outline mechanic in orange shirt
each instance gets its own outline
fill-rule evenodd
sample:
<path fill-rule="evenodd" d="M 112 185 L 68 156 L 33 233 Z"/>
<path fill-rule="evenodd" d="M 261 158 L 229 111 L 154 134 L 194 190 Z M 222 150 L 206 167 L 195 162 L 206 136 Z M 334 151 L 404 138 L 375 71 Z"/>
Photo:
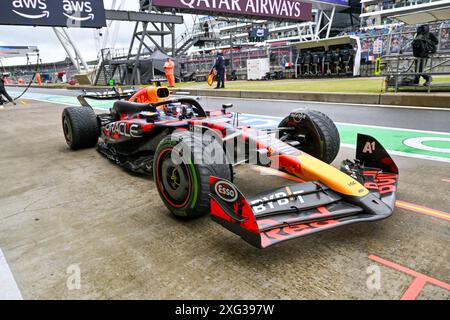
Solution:
<path fill-rule="evenodd" d="M 42 86 L 42 79 L 40 73 L 36 73 L 36 74 L 35 78 L 38 85 L 41 86 Z"/>
<path fill-rule="evenodd" d="M 164 68 L 169 87 L 174 87 L 175 85 L 175 81 L 174 70 L 175 66 L 174 63 L 171 58 L 167 58 L 167 60 L 164 66 Z"/>

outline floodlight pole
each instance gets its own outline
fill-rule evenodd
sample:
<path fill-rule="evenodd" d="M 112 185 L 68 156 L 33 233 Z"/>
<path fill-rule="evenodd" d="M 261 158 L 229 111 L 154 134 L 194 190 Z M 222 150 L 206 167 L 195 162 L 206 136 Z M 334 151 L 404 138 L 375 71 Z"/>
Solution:
<path fill-rule="evenodd" d="M 89 71 L 89 67 L 86 62 L 78 48 L 73 42 L 65 28 L 62 28 L 63 33 L 65 34 L 67 39 L 69 43 L 73 49 L 75 53 L 77 58 L 78 58 L 82 65 L 85 69 L 85 71 Z"/>
<path fill-rule="evenodd" d="M 72 52 L 69 47 L 68 43 L 66 43 L 66 42 L 63 35 L 60 30 L 59 31 L 56 27 L 52 27 L 53 30 L 58 39 L 65 50 L 73 65 L 74 65 L 78 72 L 82 71 L 80 69 L 80 67 L 78 61 L 74 56 Z"/>
<path fill-rule="evenodd" d="M 117 40 L 119 28 L 119 24 L 117 21 L 111 20 L 107 20 L 107 27 L 100 30 L 104 30 L 103 41 L 100 49 L 105 49 L 108 45 L 108 41 L 109 43 L 109 48 L 114 49 Z M 115 11 L 121 11 L 124 7 L 126 3 L 126 0 L 113 0 L 110 10 Z"/>
<path fill-rule="evenodd" d="M 322 9 L 319 10 L 319 14 L 317 22 L 315 35 L 317 39 L 321 38 L 320 35 L 326 30 L 325 39 L 328 39 L 330 35 L 332 26 L 333 24 L 336 10 L 336 6 L 333 6 L 330 14 L 328 14 Z M 324 21 L 325 24 L 322 28 L 322 23 Z"/>
<path fill-rule="evenodd" d="M 64 28 L 60 28 L 52 27 L 53 30 L 58 39 L 68 55 L 73 64 L 77 69 L 78 72 L 82 73 L 82 66 L 86 72 L 89 71 L 89 68 L 81 53 L 78 48 L 73 42 L 70 37 L 68 33 Z"/>
<path fill-rule="evenodd" d="M 330 34 L 334 19 L 336 8 L 334 5 L 331 12 L 331 15 L 329 17 L 328 26 L 326 36 L 326 38 L 329 38 Z"/>

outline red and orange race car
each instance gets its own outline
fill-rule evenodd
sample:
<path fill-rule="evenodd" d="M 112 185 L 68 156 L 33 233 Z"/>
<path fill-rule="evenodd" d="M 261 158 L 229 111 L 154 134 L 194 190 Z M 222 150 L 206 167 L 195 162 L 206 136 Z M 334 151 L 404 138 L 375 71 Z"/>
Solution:
<path fill-rule="evenodd" d="M 190 98 L 170 98 L 169 89 L 160 87 L 148 87 L 138 91 L 120 95 L 114 93 L 100 94 L 85 94 L 79 97 L 82 106 L 65 108 L 62 118 L 65 139 L 72 150 L 95 147 L 112 161 L 134 172 L 152 174 L 162 200 L 169 210 L 176 216 L 182 218 L 193 218 L 210 214 L 214 220 L 256 247 L 265 248 L 280 242 L 357 222 L 381 220 L 390 216 L 394 209 L 399 169 L 381 144 L 372 137 L 359 134 L 355 161 L 345 160 L 339 170 L 329 165 L 337 156 L 340 146 L 339 134 L 334 122 L 321 112 L 305 109 L 293 110 L 275 130 L 258 130 L 241 123 L 238 114 L 229 112 L 233 105 L 223 105 L 221 109 L 214 111 L 205 111 L 197 100 Z M 247 199 L 233 182 L 233 169 L 238 165 L 247 163 L 273 168 L 294 176 L 304 182 L 274 189 Z M 86 99 L 124 98 L 128 99 L 115 101 L 107 114 L 96 114 Z"/>

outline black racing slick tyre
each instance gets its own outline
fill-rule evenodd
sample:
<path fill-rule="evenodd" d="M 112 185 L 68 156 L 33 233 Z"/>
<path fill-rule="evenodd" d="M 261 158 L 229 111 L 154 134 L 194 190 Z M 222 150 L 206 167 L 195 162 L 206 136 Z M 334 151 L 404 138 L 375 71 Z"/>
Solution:
<path fill-rule="evenodd" d="M 100 130 L 96 114 L 91 108 L 85 107 L 69 107 L 64 110 L 62 116 L 62 123 L 65 139 L 71 150 L 76 150 L 95 147 L 99 138 Z"/>
<path fill-rule="evenodd" d="M 296 128 L 294 132 L 288 131 L 284 132 L 280 132 L 280 138 L 283 138 L 288 141 L 297 141 L 301 143 L 295 147 L 328 164 L 332 163 L 336 158 L 340 149 L 340 136 L 337 128 L 333 121 L 327 115 L 315 110 L 308 110 L 307 114 L 314 126 L 305 125 L 293 123 L 291 117 L 286 117 L 279 125 L 280 128 L 292 127 Z"/>
<path fill-rule="evenodd" d="M 159 193 L 164 203 L 171 213 L 179 218 L 186 219 L 191 219 L 203 216 L 210 213 L 210 177 L 214 176 L 232 181 L 233 176 L 232 167 L 227 160 L 222 145 L 217 140 L 207 141 L 201 138 L 195 137 L 193 133 L 187 131 L 173 134 L 163 139 L 159 144 L 155 154 L 153 170 L 154 170 L 154 179 Z"/>

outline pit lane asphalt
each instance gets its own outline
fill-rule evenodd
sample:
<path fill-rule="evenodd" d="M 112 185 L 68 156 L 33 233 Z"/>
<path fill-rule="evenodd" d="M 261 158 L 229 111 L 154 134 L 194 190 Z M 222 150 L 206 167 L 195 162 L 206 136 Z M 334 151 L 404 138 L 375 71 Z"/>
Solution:
<path fill-rule="evenodd" d="M 450 279 L 449 251 L 450 233 L 448 220 L 397 208 L 392 218 L 376 223 L 354 225 L 325 233 L 295 240 L 264 250 L 257 250 L 205 217 L 191 222 L 181 222 L 171 217 L 162 203 L 151 179 L 135 176 L 114 165 L 93 150 L 72 152 L 67 148 L 61 131 L 60 116 L 64 106 L 28 100 L 18 106 L 0 110 L 0 175 L 3 179 L 0 194 L 0 245 L 23 297 L 27 299 L 109 299 L 173 298 L 222 299 L 364 299 L 399 299 L 414 279 L 403 273 L 376 263 L 369 259 L 368 255 L 376 255 L 448 283 Z M 442 181 L 449 178 L 449 164 L 395 156 L 401 171 L 398 199 L 445 212 L 450 212 L 450 183 Z M 268 188 L 294 183 L 278 177 L 259 176 L 250 166 L 237 169 L 237 182 L 245 194 L 252 195 Z M 419 296 L 420 299 L 450 299 L 449 291 L 427 283 Z M 380 267 L 382 284 L 379 290 L 367 288 L 369 275 L 366 269 L 372 266 Z M 81 270 L 81 289 L 69 290 L 67 286 L 76 265 Z M 343 148 L 337 159 L 354 158 L 353 150 Z"/>

